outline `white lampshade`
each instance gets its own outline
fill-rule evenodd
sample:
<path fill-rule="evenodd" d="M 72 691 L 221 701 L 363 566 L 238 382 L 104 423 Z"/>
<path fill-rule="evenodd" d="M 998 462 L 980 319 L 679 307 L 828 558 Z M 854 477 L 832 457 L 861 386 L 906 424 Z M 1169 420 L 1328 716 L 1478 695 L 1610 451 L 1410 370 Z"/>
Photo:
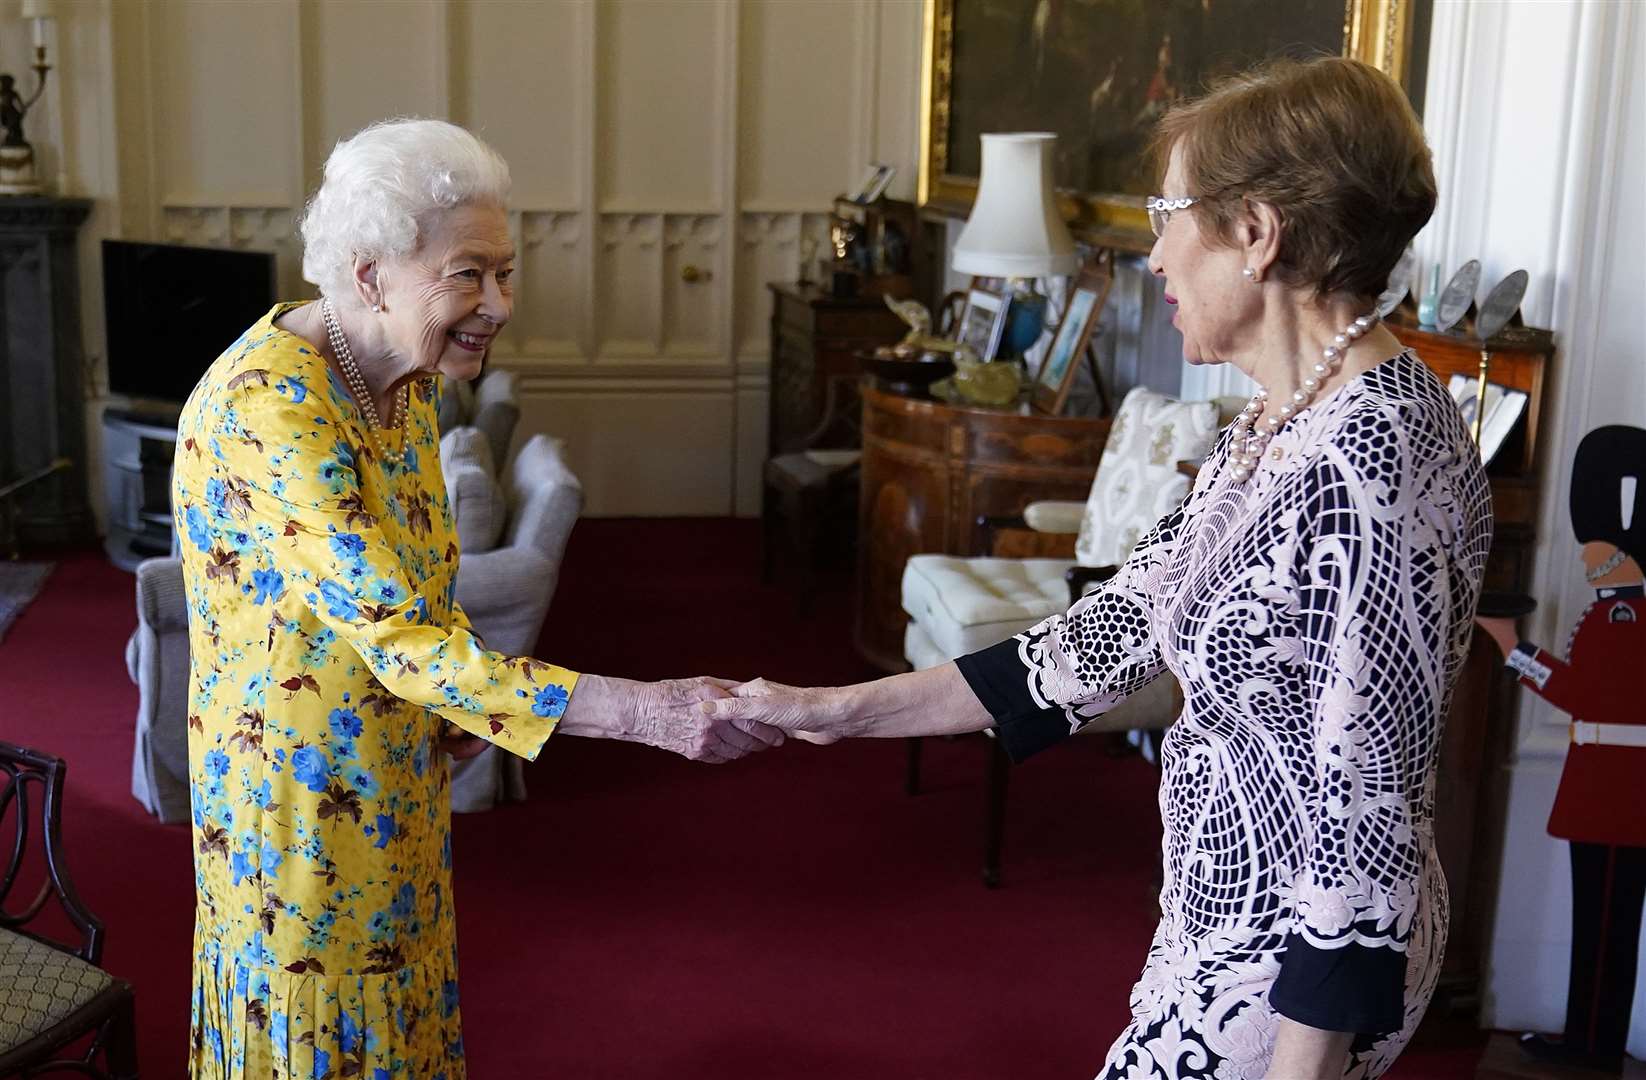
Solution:
<path fill-rule="evenodd" d="M 23 0 L 21 16 L 25 19 L 51 19 L 56 17 L 56 0 Z"/>
<path fill-rule="evenodd" d="M 979 276 L 1024 278 L 1071 274 L 1079 267 L 1074 243 L 1057 208 L 1052 179 L 1052 154 L 1057 136 L 1052 132 L 982 134 L 982 166 L 978 193 L 971 214 L 954 247 L 951 264 L 955 271 Z"/>

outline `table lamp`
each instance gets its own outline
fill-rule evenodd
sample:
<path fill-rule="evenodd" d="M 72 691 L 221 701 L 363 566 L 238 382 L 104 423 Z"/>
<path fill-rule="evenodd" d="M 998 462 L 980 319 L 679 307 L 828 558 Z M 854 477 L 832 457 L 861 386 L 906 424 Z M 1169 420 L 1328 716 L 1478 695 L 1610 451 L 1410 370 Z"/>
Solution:
<path fill-rule="evenodd" d="M 951 265 L 956 272 L 1007 279 L 1010 284 L 1010 304 L 999 348 L 1001 358 L 1018 358 L 1040 338 L 1047 298 L 1034 290 L 1036 277 L 1073 274 L 1079 268 L 1074 242 L 1059 212 L 1053 187 L 1052 156 L 1057 136 L 1049 131 L 981 134 L 981 175 L 976 202 L 953 250 Z"/>

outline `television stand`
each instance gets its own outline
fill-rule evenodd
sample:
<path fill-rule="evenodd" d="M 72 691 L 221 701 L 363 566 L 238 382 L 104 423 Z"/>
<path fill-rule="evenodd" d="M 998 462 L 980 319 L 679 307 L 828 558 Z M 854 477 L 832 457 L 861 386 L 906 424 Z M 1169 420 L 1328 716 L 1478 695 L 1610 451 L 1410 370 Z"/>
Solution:
<path fill-rule="evenodd" d="M 105 488 L 109 514 L 105 551 L 116 565 L 131 571 L 146 558 L 171 556 L 174 546 L 170 497 L 171 472 L 177 438 L 178 410 L 108 408 L 102 415 Z"/>

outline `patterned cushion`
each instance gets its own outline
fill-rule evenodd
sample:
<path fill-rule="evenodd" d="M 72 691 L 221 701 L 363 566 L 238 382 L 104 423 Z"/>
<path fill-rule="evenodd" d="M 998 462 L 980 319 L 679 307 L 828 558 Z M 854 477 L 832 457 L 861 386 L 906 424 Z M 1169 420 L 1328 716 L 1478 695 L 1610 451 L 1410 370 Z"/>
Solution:
<path fill-rule="evenodd" d="M 445 433 L 440 442 L 442 471 L 455 524 L 460 552 L 478 553 L 494 549 L 503 531 L 507 510 L 504 494 L 495 474 L 491 450 L 484 434 L 474 427 L 462 426 Z"/>
<path fill-rule="evenodd" d="M 906 564 L 901 586 L 902 608 L 922 626 L 932 644 L 950 659 L 997 643 L 1068 607 L 1068 591 L 1064 576 L 1071 563 L 1065 559 L 966 558 L 932 554 L 912 555 Z"/>
<path fill-rule="evenodd" d="M 8 930 L 0 929 L 0 1055 L 63 1022 L 113 982 L 110 976 L 98 968 L 53 947 Z"/>
<path fill-rule="evenodd" d="M 1139 539 L 1187 496 L 1190 480 L 1176 469 L 1180 460 L 1199 460 L 1210 451 L 1218 430 L 1218 408 L 1214 402 L 1182 402 L 1138 386 L 1127 394 L 1116 416 L 1090 492 L 1076 548 L 1076 559 L 1083 566 L 1109 566 L 1123 563 Z"/>

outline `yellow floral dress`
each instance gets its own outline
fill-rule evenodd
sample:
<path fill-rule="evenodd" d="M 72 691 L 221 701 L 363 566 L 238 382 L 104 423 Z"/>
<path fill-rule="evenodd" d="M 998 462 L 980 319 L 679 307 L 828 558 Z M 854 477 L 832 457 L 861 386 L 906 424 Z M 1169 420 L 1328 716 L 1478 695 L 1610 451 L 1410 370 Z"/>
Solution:
<path fill-rule="evenodd" d="M 436 744 L 445 719 L 531 760 L 565 709 L 578 676 L 561 668 L 486 651 L 454 599 L 458 549 L 439 465 L 433 380 L 418 380 L 403 430 L 379 433 L 390 453 L 405 447 L 405 464 L 379 460 L 352 399 L 310 342 L 272 325 L 292 304 L 278 305 L 215 361 L 191 396 L 181 418 L 172 492 L 188 600 L 191 651 L 190 768 L 197 897 L 190 1076 L 197 1078 L 330 1078 L 458 1080 L 465 1075 L 458 1008 L 447 765 Z"/>

